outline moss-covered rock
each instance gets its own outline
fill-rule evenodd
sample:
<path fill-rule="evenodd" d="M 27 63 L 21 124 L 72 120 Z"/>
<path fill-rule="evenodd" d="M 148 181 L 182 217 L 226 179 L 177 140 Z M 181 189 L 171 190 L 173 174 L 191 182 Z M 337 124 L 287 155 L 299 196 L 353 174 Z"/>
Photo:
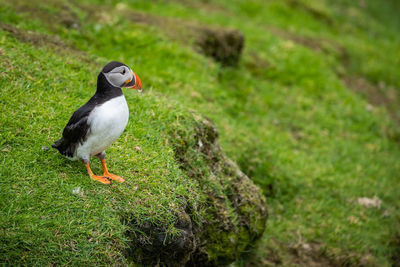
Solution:
<path fill-rule="evenodd" d="M 226 265 L 236 260 L 253 245 L 255 240 L 261 236 L 264 230 L 267 216 L 264 199 L 260 191 L 246 175 L 228 158 L 222 153 L 217 141 L 218 133 L 210 120 L 195 115 L 187 119 L 191 121 L 186 125 L 193 125 L 193 129 L 176 128 L 172 127 L 169 140 L 174 147 L 176 159 L 187 176 L 199 183 L 200 194 L 205 194 L 206 202 L 205 212 L 198 218 L 194 215 L 200 213 L 188 205 L 175 214 L 176 220 L 175 227 L 179 230 L 179 234 L 172 236 L 168 236 L 163 228 L 156 225 L 146 224 L 138 225 L 132 221 L 133 229 L 140 228 L 143 233 L 139 234 L 127 231 L 132 242 L 127 252 L 128 257 L 135 262 L 147 265 L 161 263 L 171 266 L 193 265 L 198 266 L 215 266 Z"/>
<path fill-rule="evenodd" d="M 199 29 L 199 36 L 197 40 L 197 44 L 205 55 L 211 57 L 216 61 L 226 66 L 236 66 L 240 59 L 242 51 L 244 47 L 244 43 L 245 39 L 243 34 L 237 30 L 205 28 Z"/>

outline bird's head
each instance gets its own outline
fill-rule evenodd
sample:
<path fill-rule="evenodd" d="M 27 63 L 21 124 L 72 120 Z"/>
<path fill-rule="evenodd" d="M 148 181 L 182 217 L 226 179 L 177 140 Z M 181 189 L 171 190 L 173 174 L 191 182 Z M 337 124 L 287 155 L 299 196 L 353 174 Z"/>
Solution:
<path fill-rule="evenodd" d="M 141 90 L 141 82 L 138 76 L 126 65 L 120 62 L 112 61 L 105 66 L 101 72 L 105 77 L 108 83 L 114 87 L 118 87 L 119 88 L 124 87 L 134 89 Z"/>

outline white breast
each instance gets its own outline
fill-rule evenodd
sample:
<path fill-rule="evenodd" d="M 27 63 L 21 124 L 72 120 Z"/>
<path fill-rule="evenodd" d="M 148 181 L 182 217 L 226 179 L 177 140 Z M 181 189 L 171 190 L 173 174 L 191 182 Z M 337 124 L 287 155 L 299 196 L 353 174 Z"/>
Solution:
<path fill-rule="evenodd" d="M 129 116 L 129 110 L 124 95 L 112 99 L 95 108 L 90 114 L 88 118 L 88 124 L 91 126 L 86 141 L 76 149 L 76 157 L 83 159 L 89 160 L 90 156 L 92 156 L 102 152 L 114 142 L 123 132 L 127 124 Z"/>

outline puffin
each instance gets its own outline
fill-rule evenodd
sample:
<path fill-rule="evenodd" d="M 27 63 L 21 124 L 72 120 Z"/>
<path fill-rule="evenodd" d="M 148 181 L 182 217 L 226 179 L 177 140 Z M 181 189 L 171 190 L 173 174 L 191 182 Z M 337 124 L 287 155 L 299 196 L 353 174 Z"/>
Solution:
<path fill-rule="evenodd" d="M 110 180 L 121 182 L 125 181 L 123 178 L 109 172 L 106 165 L 105 156 L 105 151 L 115 140 L 119 138 L 128 123 L 129 115 L 129 111 L 127 103 L 123 93 L 122 88 L 127 88 L 141 90 L 141 81 L 137 75 L 126 65 L 117 61 L 113 61 L 104 66 L 104 67 L 98 75 L 97 80 L 97 89 L 94 95 L 90 98 L 88 102 L 75 111 L 64 129 L 61 138 L 55 141 L 52 147 L 71 160 L 79 160 L 83 162 L 91 179 L 104 184 L 111 184 Z M 93 155 L 100 159 L 103 170 L 103 176 L 98 176 L 93 173 L 90 167 L 90 159 Z"/>

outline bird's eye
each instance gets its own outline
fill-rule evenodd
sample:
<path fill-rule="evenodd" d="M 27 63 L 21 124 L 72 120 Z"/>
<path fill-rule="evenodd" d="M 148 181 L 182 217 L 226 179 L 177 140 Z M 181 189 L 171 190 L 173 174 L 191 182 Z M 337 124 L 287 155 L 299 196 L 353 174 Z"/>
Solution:
<path fill-rule="evenodd" d="M 123 75 L 124 75 L 126 71 L 125 70 L 124 68 L 122 72 L 120 73 Z"/>

